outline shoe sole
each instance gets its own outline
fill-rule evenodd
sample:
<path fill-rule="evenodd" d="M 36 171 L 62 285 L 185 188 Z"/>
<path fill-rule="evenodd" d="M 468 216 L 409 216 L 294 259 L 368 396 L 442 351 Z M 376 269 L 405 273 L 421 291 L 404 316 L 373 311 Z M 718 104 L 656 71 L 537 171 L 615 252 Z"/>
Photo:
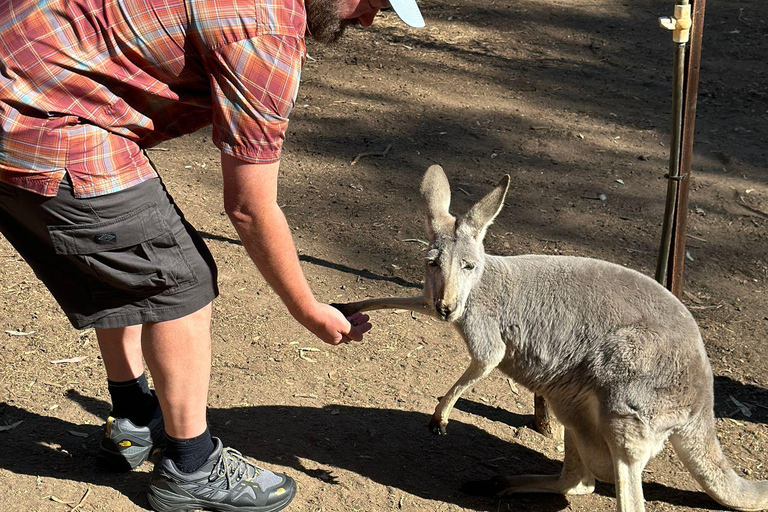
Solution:
<path fill-rule="evenodd" d="M 154 489 L 150 489 L 147 495 L 149 503 L 154 510 L 158 512 L 192 512 L 198 510 L 204 510 L 216 512 L 277 512 L 287 507 L 292 501 L 296 494 L 296 487 L 294 487 L 284 501 L 267 506 L 260 506 L 246 507 L 219 503 L 206 500 L 191 500 L 178 497 L 178 495 L 169 493 Z"/>

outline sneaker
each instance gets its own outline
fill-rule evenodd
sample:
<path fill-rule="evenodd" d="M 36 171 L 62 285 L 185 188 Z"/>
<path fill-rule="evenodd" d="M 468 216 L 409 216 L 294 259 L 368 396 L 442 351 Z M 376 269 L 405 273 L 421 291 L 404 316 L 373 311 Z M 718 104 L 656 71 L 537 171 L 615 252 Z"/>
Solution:
<path fill-rule="evenodd" d="M 203 466 L 193 473 L 181 473 L 170 459 L 164 458 L 155 466 L 148 494 L 148 500 L 153 509 L 159 512 L 180 512 L 201 509 L 217 512 L 276 512 L 286 507 L 296 495 L 296 485 L 293 479 L 286 475 L 277 474 L 259 467 L 249 461 L 239 452 L 230 448 L 224 448 L 221 441 L 214 437 L 215 449 Z"/>
<path fill-rule="evenodd" d="M 98 456 L 98 463 L 104 469 L 115 471 L 128 471 L 140 465 L 148 459 L 152 453 L 154 448 L 159 449 L 164 440 L 164 424 L 161 410 L 159 404 L 151 421 L 147 426 L 136 426 L 130 419 L 109 417 L 105 426 L 105 432 L 100 444 L 100 448 Z"/>

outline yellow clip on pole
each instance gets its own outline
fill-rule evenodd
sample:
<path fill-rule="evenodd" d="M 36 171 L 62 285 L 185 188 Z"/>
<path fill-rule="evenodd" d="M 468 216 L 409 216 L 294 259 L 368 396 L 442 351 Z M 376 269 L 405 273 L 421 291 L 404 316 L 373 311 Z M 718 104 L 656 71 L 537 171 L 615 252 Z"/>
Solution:
<path fill-rule="evenodd" d="M 668 16 L 659 18 L 660 27 L 673 31 L 673 41 L 676 43 L 687 43 L 690 38 L 690 32 L 692 24 L 691 11 L 691 4 L 679 4 L 675 6 L 674 15 L 671 17 Z"/>

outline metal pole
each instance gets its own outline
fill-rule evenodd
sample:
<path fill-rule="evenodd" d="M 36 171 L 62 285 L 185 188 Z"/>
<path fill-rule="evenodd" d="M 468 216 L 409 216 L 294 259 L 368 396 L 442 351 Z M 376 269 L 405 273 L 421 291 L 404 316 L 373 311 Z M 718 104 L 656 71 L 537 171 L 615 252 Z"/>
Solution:
<path fill-rule="evenodd" d="M 685 247 L 690 184 L 698 85 L 706 0 L 695 0 L 692 5 L 692 32 L 688 51 L 684 103 L 682 150 L 680 171 L 684 177 L 680 183 L 674 226 L 673 243 L 669 261 L 668 282 L 668 288 L 679 298 L 682 293 L 682 278 L 686 252 Z"/>
<path fill-rule="evenodd" d="M 668 180 L 668 184 L 664 220 L 662 228 L 662 238 L 656 271 L 656 280 L 663 285 L 667 286 L 667 277 L 676 211 L 679 180 L 685 177 L 680 175 L 681 142 L 683 125 L 683 106 L 685 75 L 685 52 L 690 33 L 691 21 L 690 15 L 691 7 L 688 0 L 682 0 L 681 4 L 676 5 L 674 17 L 664 17 L 659 20 L 662 27 L 673 31 L 673 40 L 675 44 L 674 55 L 673 98 L 669 167 L 669 172 L 665 176 Z"/>

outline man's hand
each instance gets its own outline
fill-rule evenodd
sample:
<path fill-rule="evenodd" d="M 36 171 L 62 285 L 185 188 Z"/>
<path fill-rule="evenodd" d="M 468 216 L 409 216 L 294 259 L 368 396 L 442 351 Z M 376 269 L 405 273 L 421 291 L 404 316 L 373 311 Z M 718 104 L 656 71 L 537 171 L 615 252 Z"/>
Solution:
<path fill-rule="evenodd" d="M 320 339 L 328 344 L 335 345 L 352 341 L 362 341 L 364 333 L 368 332 L 372 327 L 368 315 L 361 313 L 356 313 L 347 318 L 335 308 L 327 304 L 317 303 L 308 313 L 306 317 L 298 319 L 302 324 Z"/>

